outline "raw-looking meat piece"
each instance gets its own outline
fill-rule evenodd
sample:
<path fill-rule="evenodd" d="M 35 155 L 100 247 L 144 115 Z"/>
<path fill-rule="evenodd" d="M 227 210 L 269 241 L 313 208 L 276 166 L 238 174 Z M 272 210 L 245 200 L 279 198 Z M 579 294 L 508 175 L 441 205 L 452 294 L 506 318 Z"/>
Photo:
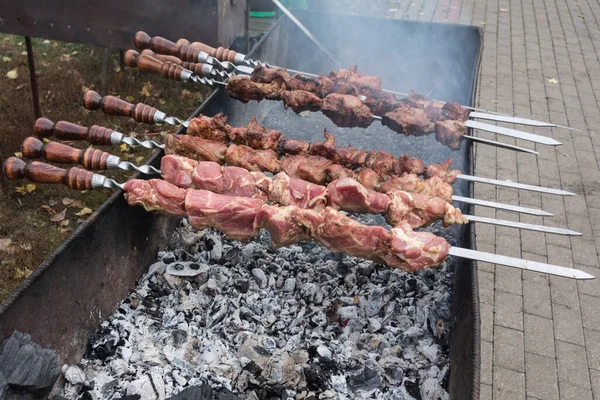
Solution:
<path fill-rule="evenodd" d="M 450 170 L 453 160 L 454 159 L 450 158 L 442 163 L 435 163 L 430 165 L 425 168 L 425 176 L 429 178 L 438 177 L 448 184 L 452 184 L 456 181 L 457 177 L 461 172 L 459 169 Z"/>
<path fill-rule="evenodd" d="M 368 189 L 372 189 L 375 190 L 381 184 L 382 180 L 379 174 L 375 171 L 371 169 L 366 168 L 358 171 L 356 178 L 360 183 Z"/>
<path fill-rule="evenodd" d="M 350 178 L 344 178 L 332 182 L 327 186 L 328 194 L 329 206 L 337 209 L 341 209 L 348 212 L 362 213 L 381 214 L 386 212 L 391 201 L 388 195 L 370 190 L 366 188 L 355 180 Z"/>
<path fill-rule="evenodd" d="M 271 150 L 256 150 L 247 146 L 231 144 L 227 149 L 225 157 L 227 164 L 244 168 L 250 171 L 258 171 L 256 172 L 267 171 L 273 173 L 278 173 L 281 169 L 277 153 Z"/>
<path fill-rule="evenodd" d="M 468 222 L 461 213 L 459 209 L 455 208 L 450 204 L 439 198 L 418 194 L 410 193 L 402 191 L 394 191 L 389 193 L 392 201 L 391 202 L 386 215 L 386 219 L 390 225 L 395 226 L 403 222 L 407 222 L 411 227 L 415 228 L 427 225 L 441 218 L 445 227 L 454 223 L 463 224 Z"/>
<path fill-rule="evenodd" d="M 258 213 L 256 219 L 256 225 L 266 230 L 270 233 L 272 245 L 276 248 L 293 244 L 298 242 L 311 240 L 310 232 L 303 225 L 298 223 L 295 216 L 299 209 L 294 206 L 287 206 L 281 207 L 266 205 Z"/>
<path fill-rule="evenodd" d="M 268 194 L 271 190 L 271 179 L 262 173 L 260 172 L 251 172 L 243 168 L 232 166 L 228 166 L 226 167 L 222 167 L 223 179 L 223 194 L 234 196 L 250 197 L 267 200 Z"/>
<path fill-rule="evenodd" d="M 365 128 L 370 126 L 373 120 L 373 115 L 369 109 L 359 98 L 354 96 L 334 93 L 327 96 L 323 101 L 321 111 L 339 127 L 360 127 Z"/>
<path fill-rule="evenodd" d="M 163 180 L 159 179 L 146 180 L 132 179 L 127 182 L 124 187 L 125 197 L 129 205 L 142 205 L 146 211 L 157 211 L 171 215 L 186 216 L 185 200 L 187 192 L 186 189 L 179 188 Z"/>
<path fill-rule="evenodd" d="M 400 190 L 412 193 L 419 193 L 435 197 L 438 197 L 451 204 L 452 200 L 453 190 L 451 186 L 438 177 L 435 177 L 425 180 L 414 174 L 405 174 L 400 177 L 395 176 L 387 180 L 380 185 L 379 191 L 385 193 L 396 190 Z"/>
<path fill-rule="evenodd" d="M 444 121 L 436 121 L 435 126 L 436 140 L 441 143 L 455 150 L 459 150 L 462 142 L 462 137 L 467 134 L 467 130 L 463 121 L 451 120 L 446 120 Z"/>
<path fill-rule="evenodd" d="M 391 240 L 390 242 L 391 252 L 384 257 L 388 265 L 393 265 L 399 261 L 403 262 L 402 269 L 406 271 L 415 271 L 423 269 L 431 265 L 439 265 L 447 258 L 451 245 L 444 239 L 427 232 L 414 232 L 408 224 L 403 223 L 390 230 Z"/>
<path fill-rule="evenodd" d="M 198 137 L 184 135 L 170 134 L 165 137 L 165 145 L 164 150 L 167 155 L 171 154 L 178 155 L 193 159 L 199 161 L 213 161 L 222 164 L 225 162 L 225 155 L 228 147 L 226 144 L 208 140 Z"/>
<path fill-rule="evenodd" d="M 327 188 L 323 186 L 314 184 L 300 179 L 291 179 L 286 173 L 282 172 L 275 176 L 273 180 L 271 192 L 269 194 L 269 200 L 283 205 L 294 205 L 300 208 L 305 209 L 323 210 L 327 205 Z"/>
<path fill-rule="evenodd" d="M 195 190 L 189 189 L 185 201 L 185 206 L 190 223 L 196 229 L 204 229 L 212 227 L 220 230 L 232 239 L 244 241 L 257 236 L 260 228 L 255 225 L 255 219 L 258 212 L 266 203 L 259 199 L 227 196 L 204 190 Z"/>
<path fill-rule="evenodd" d="M 281 168 L 289 177 L 294 178 L 303 179 L 316 184 L 327 184 L 327 168 L 333 164 L 333 161 L 316 156 L 288 156 L 283 159 L 281 163 Z"/>
<path fill-rule="evenodd" d="M 193 182 L 192 176 L 197 167 L 198 162 L 189 158 L 175 155 L 164 155 L 161 160 L 161 168 L 160 168 L 163 179 L 181 188 L 196 188 Z M 212 162 L 205 162 L 214 169 L 214 165 L 220 171 L 221 166 L 219 164 Z"/>
<path fill-rule="evenodd" d="M 422 109 L 404 107 L 400 107 L 383 115 L 382 124 L 389 127 L 396 132 L 401 133 L 407 136 L 422 136 L 432 133 L 434 129 L 434 124 L 429 119 L 426 113 Z"/>

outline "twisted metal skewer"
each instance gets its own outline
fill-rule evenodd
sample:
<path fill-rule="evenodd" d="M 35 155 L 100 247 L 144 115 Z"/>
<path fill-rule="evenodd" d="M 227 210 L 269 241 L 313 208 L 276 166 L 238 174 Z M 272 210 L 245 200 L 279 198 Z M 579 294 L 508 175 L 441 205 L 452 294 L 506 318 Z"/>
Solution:
<path fill-rule="evenodd" d="M 160 175 L 161 171 L 153 166 L 147 165 L 138 166 L 130 162 L 126 161 L 121 161 L 117 164 L 117 168 L 123 170 L 131 171 L 133 170 L 145 174 L 149 175 L 156 174 Z"/>
<path fill-rule="evenodd" d="M 164 145 L 158 143 L 154 141 L 148 140 L 141 141 L 135 138 L 128 136 L 123 136 L 120 140 L 120 142 L 124 143 L 132 147 L 136 147 L 139 146 L 143 147 L 147 149 L 164 148 Z"/>

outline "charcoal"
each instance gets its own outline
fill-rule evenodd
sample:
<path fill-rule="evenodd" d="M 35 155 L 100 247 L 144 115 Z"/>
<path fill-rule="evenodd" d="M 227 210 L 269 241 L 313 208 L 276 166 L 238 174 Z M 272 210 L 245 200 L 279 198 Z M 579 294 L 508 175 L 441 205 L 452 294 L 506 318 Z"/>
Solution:
<path fill-rule="evenodd" d="M 37 344 L 32 342 L 30 335 L 15 331 L 11 336 L 0 344 L 0 398 L 30 398 L 29 396 L 39 397 L 48 393 L 60 375 L 60 369 L 54 352 L 42 348 Z"/>
<path fill-rule="evenodd" d="M 270 245 L 268 233 L 244 243 L 232 241 L 213 229 L 192 233 L 184 222 L 172 237 L 168 250 L 161 252 L 137 287 L 91 338 L 89 351 L 78 365 L 85 373 L 86 381 L 76 380 L 66 384 L 62 394 L 69 400 L 76 400 L 85 392 L 95 400 L 110 400 L 129 395 L 152 399 L 183 399 L 189 393 L 209 392 L 211 399 L 235 400 L 239 396 L 247 400 L 311 398 L 326 399 L 361 398 L 382 399 L 446 399 L 449 370 L 449 339 L 452 333 L 451 314 L 453 274 L 451 264 L 444 262 L 439 269 L 408 273 L 342 254 L 333 254 L 315 243 L 307 242 L 275 249 Z M 176 265 L 202 273 L 195 276 L 174 276 L 168 272 Z M 377 223 L 369 215 L 355 215 L 363 223 Z M 435 225 L 426 229 L 446 233 Z"/>

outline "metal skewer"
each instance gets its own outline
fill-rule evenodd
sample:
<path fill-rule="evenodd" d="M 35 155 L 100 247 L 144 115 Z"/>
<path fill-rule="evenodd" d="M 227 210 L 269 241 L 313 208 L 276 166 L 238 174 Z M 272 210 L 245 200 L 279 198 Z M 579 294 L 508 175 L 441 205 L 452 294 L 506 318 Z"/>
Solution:
<path fill-rule="evenodd" d="M 134 45 L 140 49 L 151 49 L 157 53 L 167 54 L 192 63 L 205 63 L 218 66 L 226 71 L 235 71 L 249 75 L 257 65 L 261 65 L 273 68 L 282 68 L 277 66 L 257 60 L 250 59 L 245 55 L 222 47 L 214 48 L 198 42 L 177 44 L 160 37 L 152 37 L 141 31 L 135 34 Z M 578 131 L 577 129 L 551 123 L 513 116 L 496 112 L 490 112 L 483 109 L 467 106 L 462 106 L 473 111 L 469 116 L 475 118 L 540 127 L 555 127 Z M 318 77 L 319 75 L 286 68 L 288 72 L 314 77 Z M 381 89 L 385 92 L 405 97 L 410 94 L 397 91 Z M 320 48 L 325 49 L 316 41 Z M 286 14 L 290 15 L 286 8 Z M 312 37 L 308 36 L 314 41 Z"/>
<path fill-rule="evenodd" d="M 32 162 L 28 164 L 15 157 L 11 157 L 4 163 L 4 170 L 8 179 L 21 179 L 25 178 L 36 183 L 62 183 L 76 190 L 88 190 L 98 188 L 123 189 L 124 185 L 106 177 L 80 168 L 74 167 L 67 170 L 39 162 Z M 594 276 L 582 271 L 549 264 L 536 262 L 457 247 L 451 247 L 449 255 L 501 265 L 515 268 L 528 270 L 575 279 L 594 279 Z"/>
<path fill-rule="evenodd" d="M 86 109 L 91 110 L 101 109 L 106 113 L 113 115 L 129 116 L 139 122 L 178 125 L 182 125 L 187 128 L 189 125 L 189 120 L 183 121 L 174 117 L 169 117 L 164 113 L 152 107 L 142 103 L 138 103 L 134 105 L 123 100 L 112 96 L 101 97 L 97 92 L 89 91 L 84 94 L 84 99 L 83 104 Z M 460 174 L 457 179 L 474 181 L 508 187 L 552 194 L 565 195 L 573 195 L 575 194 L 561 190 L 522 184 L 515 182 L 497 180 L 489 178 Z M 469 136 L 469 140 L 482 141 L 484 142 L 488 140 Z M 499 147 L 510 146 L 503 143 L 495 142 L 502 146 Z M 532 152 L 531 150 L 522 148 L 521 151 Z M 87 129 L 79 126 L 79 130 L 83 130 Z M 51 121 L 48 129 L 52 128 Z M 156 144 L 157 148 L 162 146 Z M 111 143 L 107 140 L 106 144 Z"/>

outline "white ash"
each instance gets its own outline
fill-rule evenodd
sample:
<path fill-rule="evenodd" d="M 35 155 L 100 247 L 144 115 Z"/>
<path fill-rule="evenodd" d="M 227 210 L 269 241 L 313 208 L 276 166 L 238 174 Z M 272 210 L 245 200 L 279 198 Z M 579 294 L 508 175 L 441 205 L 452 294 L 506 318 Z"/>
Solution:
<path fill-rule="evenodd" d="M 334 254 L 313 243 L 303 243 L 278 249 L 271 248 L 267 233 L 245 244 L 227 239 L 213 229 L 194 233 L 185 219 L 175 233 L 167 250 L 159 252 L 157 260 L 142 278 L 136 289 L 102 325 L 90 342 L 89 350 L 78 366 L 64 366 L 67 382 L 62 394 L 68 399 L 77 399 L 85 392 L 88 399 L 118 399 L 126 395 L 138 394 L 144 399 L 164 399 L 179 393 L 185 388 L 206 384 L 217 390 L 226 390 L 230 399 L 448 399 L 446 388 L 449 374 L 449 346 L 453 268 L 447 261 L 440 268 L 408 273 L 342 254 Z M 452 241 L 448 232 L 435 225 L 427 229 Z M 381 219 L 371 216 L 356 216 L 363 223 L 381 223 Z"/>

